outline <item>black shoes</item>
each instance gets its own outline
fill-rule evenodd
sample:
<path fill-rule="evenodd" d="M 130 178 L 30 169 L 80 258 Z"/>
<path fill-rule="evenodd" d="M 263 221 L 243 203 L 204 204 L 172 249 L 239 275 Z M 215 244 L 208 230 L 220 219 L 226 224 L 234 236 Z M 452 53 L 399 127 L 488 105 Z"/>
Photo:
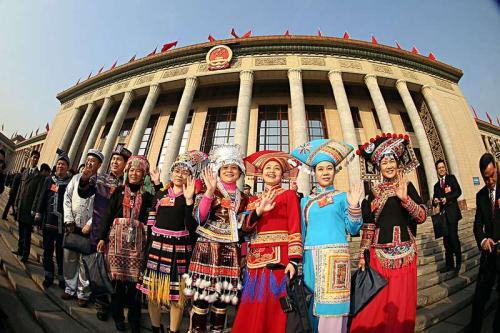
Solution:
<path fill-rule="evenodd" d="M 22 257 L 20 261 L 24 263 L 27 263 L 28 262 L 28 258 L 27 257 L 23 257 L 23 259 Z"/>
<path fill-rule="evenodd" d="M 121 332 L 125 332 L 126 330 L 125 325 L 123 321 L 115 321 L 115 326 L 117 331 Z"/>
<path fill-rule="evenodd" d="M 107 321 L 108 317 L 108 313 L 106 312 L 100 311 L 98 310 L 96 314 L 97 318 L 101 321 Z"/>
<path fill-rule="evenodd" d="M 51 280 L 45 279 L 42 284 L 44 288 L 49 288 L 52 284 L 53 282 Z"/>
<path fill-rule="evenodd" d="M 454 271 L 454 268 L 450 266 L 446 266 L 438 272 L 442 273 L 446 273 L 449 272 Z"/>

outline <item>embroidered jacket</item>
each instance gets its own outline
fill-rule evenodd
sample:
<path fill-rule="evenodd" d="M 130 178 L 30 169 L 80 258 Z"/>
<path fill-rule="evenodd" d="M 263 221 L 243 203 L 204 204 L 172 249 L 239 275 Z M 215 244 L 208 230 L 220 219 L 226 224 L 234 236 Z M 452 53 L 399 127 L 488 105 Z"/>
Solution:
<path fill-rule="evenodd" d="M 202 194 L 197 195 L 194 204 L 193 215 L 199 225 L 196 231 L 198 235 L 215 242 L 230 243 L 239 241 L 238 230 L 242 226 L 238 220 L 237 216 L 245 211 L 248 200 L 248 197 L 236 188 L 236 192 L 232 195 L 228 193 L 223 194 L 225 190 L 222 184 L 218 184 L 217 188 L 212 199 L 208 199 Z M 204 221 L 200 210 L 200 205 L 203 199 L 211 201 L 208 216 Z"/>
<path fill-rule="evenodd" d="M 384 183 L 377 185 L 362 203 L 362 210 L 364 223 L 362 236 L 360 257 L 364 251 L 372 247 L 376 248 L 377 255 L 381 261 L 383 266 L 387 268 L 398 268 L 407 265 L 412 262 L 416 251 L 416 244 L 415 237 L 417 224 L 423 223 L 426 218 L 426 211 L 421 199 L 411 181 L 407 186 L 408 199 L 403 203 L 396 195 L 396 185 L 391 183 Z"/>
<path fill-rule="evenodd" d="M 246 220 L 244 231 L 254 231 L 250 239 L 249 248 L 247 256 L 247 267 L 254 268 L 264 267 L 268 264 L 281 264 L 286 266 L 291 261 L 297 261 L 301 259 L 303 250 L 301 236 L 299 203 L 295 191 L 289 190 L 285 190 L 277 186 L 278 194 L 275 199 L 275 207 L 269 212 L 264 213 L 261 217 L 257 217 L 255 210 L 260 200 L 260 195 L 256 196 L 250 198 L 247 208 L 249 214 Z"/>
<path fill-rule="evenodd" d="M 83 198 L 88 198 L 95 194 L 92 218 L 92 223 L 90 237 L 93 245 L 96 246 L 99 235 L 101 220 L 109 204 L 110 197 L 118 186 L 123 182 L 123 177 L 117 178 L 112 173 L 101 176 L 94 176 L 90 178 L 89 182 L 85 182 L 80 179 L 78 186 L 78 195 Z"/>
<path fill-rule="evenodd" d="M 64 218 L 63 205 L 66 188 L 71 179 L 71 176 L 59 177 L 54 175 L 46 178 L 40 191 L 40 197 L 38 201 L 38 206 L 36 212 L 41 214 L 45 214 L 44 224 L 44 228 L 55 229 L 61 235 L 64 231 Z"/>

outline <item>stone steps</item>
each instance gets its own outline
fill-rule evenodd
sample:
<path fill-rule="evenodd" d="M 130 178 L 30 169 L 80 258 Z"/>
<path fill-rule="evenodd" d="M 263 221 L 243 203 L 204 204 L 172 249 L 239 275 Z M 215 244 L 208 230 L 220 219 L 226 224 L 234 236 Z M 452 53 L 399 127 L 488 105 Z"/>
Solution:
<path fill-rule="evenodd" d="M 17 295 L 27 311 L 35 318 L 37 322 L 45 332 L 67 333 L 70 329 L 72 333 L 78 333 L 89 332 L 89 330 L 77 320 L 71 316 L 50 299 L 47 295 L 31 278 L 27 272 L 30 265 L 21 263 L 11 252 L 18 244 L 2 223 L 0 227 L 1 234 L 0 247 L 0 264 Z"/>

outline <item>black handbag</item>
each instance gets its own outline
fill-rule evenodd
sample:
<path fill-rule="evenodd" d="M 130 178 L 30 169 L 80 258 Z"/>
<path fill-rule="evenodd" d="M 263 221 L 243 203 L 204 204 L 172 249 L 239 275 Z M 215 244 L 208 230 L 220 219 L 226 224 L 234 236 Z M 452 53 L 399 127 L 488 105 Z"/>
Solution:
<path fill-rule="evenodd" d="M 448 228 L 446 220 L 445 212 L 444 211 L 437 214 L 432 215 L 431 218 L 433 226 L 435 239 L 438 239 L 444 236 L 448 236 Z"/>
<path fill-rule="evenodd" d="M 69 233 L 65 235 L 63 241 L 63 248 L 67 249 L 86 255 L 92 254 L 92 248 L 90 239 L 81 235 L 77 233 Z"/>
<path fill-rule="evenodd" d="M 365 250 L 364 254 L 365 262 L 365 270 L 357 269 L 353 274 L 351 278 L 351 289 L 350 312 L 353 316 L 360 312 L 387 284 L 387 280 L 369 266 L 369 251 Z"/>
<path fill-rule="evenodd" d="M 308 309 L 308 304 L 311 300 L 311 294 L 307 289 L 304 284 L 303 278 L 300 275 L 290 280 L 287 275 L 287 296 L 280 298 L 280 303 L 283 311 L 287 314 L 286 329 L 285 333 L 312 333 L 312 327 L 309 316 Z"/>
<path fill-rule="evenodd" d="M 107 267 L 103 253 L 97 252 L 83 257 L 84 268 L 85 268 L 87 278 L 89 281 L 91 291 L 93 296 L 107 295 L 113 293 L 114 289 L 109 278 Z"/>

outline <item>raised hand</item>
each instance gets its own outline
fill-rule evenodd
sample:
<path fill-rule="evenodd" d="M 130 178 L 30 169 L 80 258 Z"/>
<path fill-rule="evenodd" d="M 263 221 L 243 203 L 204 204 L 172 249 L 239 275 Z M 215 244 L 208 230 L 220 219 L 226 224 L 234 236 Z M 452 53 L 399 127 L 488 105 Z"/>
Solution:
<path fill-rule="evenodd" d="M 193 198 L 195 190 L 195 180 L 190 174 L 187 178 L 185 185 L 184 183 L 183 186 L 183 194 L 186 200 L 186 204 L 189 205 L 193 204 Z"/>
<path fill-rule="evenodd" d="M 276 203 L 274 201 L 276 197 L 276 190 L 272 190 L 268 192 L 265 192 L 262 194 L 260 202 L 257 207 L 256 210 L 257 215 L 260 216 L 264 213 L 271 211 L 275 206 Z"/>
<path fill-rule="evenodd" d="M 347 195 L 347 199 L 348 203 L 351 207 L 358 207 L 360 202 L 362 199 L 363 194 L 361 182 L 351 185 L 351 186 L 349 191 Z"/>
<path fill-rule="evenodd" d="M 155 169 L 150 171 L 151 180 L 153 181 L 154 185 L 159 185 L 161 183 L 160 176 L 160 172 L 159 168 L 155 168 Z"/>
<path fill-rule="evenodd" d="M 92 168 L 90 164 L 86 163 L 82 171 L 81 175 L 81 179 L 86 182 L 87 181 L 88 181 L 93 174 L 93 172 Z"/>
<path fill-rule="evenodd" d="M 202 173 L 202 177 L 205 183 L 206 189 L 207 189 L 205 193 L 208 197 L 212 197 L 214 193 L 217 186 L 217 180 L 215 175 L 211 167 L 207 167 L 203 169 Z"/>
<path fill-rule="evenodd" d="M 407 191 L 407 187 L 408 183 L 406 178 L 401 171 L 398 174 L 398 186 L 396 190 L 396 194 L 398 198 L 402 201 L 406 202 L 408 198 Z"/>

